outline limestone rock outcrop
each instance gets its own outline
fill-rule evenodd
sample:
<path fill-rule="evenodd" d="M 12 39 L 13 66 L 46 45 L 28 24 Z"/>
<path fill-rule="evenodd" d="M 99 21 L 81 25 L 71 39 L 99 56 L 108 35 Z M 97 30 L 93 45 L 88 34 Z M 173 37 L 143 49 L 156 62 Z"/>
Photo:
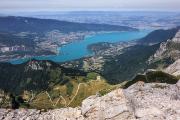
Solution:
<path fill-rule="evenodd" d="M 12 110 L 4 109 L 0 109 L 0 119 L 5 120 L 180 120 L 180 79 L 176 84 L 156 83 L 150 83 L 138 82 L 132 85 L 126 89 L 122 89 L 120 88 L 113 91 L 103 96 L 94 95 L 89 97 L 83 101 L 81 107 L 71 108 L 65 108 L 50 110 L 46 112 L 42 112 L 39 110 L 30 109 L 26 110 L 24 109 Z"/>
<path fill-rule="evenodd" d="M 180 59 L 177 60 L 172 64 L 165 69 L 164 71 L 175 76 L 179 76 L 180 74 Z"/>
<path fill-rule="evenodd" d="M 161 43 L 159 48 L 155 53 L 155 54 L 150 57 L 148 61 L 150 63 L 151 63 L 155 62 L 159 60 L 171 58 L 173 60 L 175 60 L 180 59 L 180 29 L 173 38 Z"/>

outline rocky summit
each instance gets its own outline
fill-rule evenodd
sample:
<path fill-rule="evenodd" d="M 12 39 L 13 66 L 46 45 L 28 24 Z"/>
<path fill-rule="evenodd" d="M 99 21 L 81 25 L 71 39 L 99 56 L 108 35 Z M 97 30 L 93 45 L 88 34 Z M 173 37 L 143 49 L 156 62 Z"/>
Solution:
<path fill-rule="evenodd" d="M 0 119 L 5 120 L 179 120 L 180 118 L 180 79 L 176 84 L 156 83 L 145 83 L 140 81 L 132 85 L 126 89 L 122 89 L 120 88 L 113 91 L 103 96 L 95 95 L 89 97 L 83 101 L 81 107 L 71 108 L 65 108 L 50 110 L 46 112 L 42 112 L 41 110 L 29 109 L 28 110 L 24 109 L 11 110 L 5 109 L 0 109 Z"/>

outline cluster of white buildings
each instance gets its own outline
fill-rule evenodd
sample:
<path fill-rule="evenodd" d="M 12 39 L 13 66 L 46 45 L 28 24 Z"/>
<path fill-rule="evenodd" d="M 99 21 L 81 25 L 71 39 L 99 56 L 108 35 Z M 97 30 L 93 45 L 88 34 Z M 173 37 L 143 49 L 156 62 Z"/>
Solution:
<path fill-rule="evenodd" d="M 55 30 L 50 32 L 49 31 L 46 35 L 47 39 L 47 41 L 52 42 L 54 42 L 58 44 L 59 45 L 67 44 L 68 43 L 79 40 L 83 40 L 86 35 L 89 35 L 93 33 L 87 32 L 77 32 L 63 33 L 59 32 L 61 31 Z"/>
<path fill-rule="evenodd" d="M 20 46 L 16 45 L 14 46 L 9 47 L 5 46 L 0 48 L 0 52 L 5 53 L 6 52 L 19 51 L 25 51 L 26 49 L 27 48 L 23 45 Z"/>

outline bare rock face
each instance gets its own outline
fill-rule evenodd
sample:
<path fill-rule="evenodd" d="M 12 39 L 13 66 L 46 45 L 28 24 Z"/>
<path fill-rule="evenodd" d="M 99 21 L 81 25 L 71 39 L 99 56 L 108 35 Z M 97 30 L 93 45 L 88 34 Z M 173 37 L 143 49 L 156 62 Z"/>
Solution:
<path fill-rule="evenodd" d="M 40 112 L 39 110 L 30 109 L 26 110 L 22 109 L 14 110 L 4 109 L 0 109 L 0 119 L 3 120 L 37 120 L 35 119 L 39 118 Z"/>
<path fill-rule="evenodd" d="M 49 112 L 41 113 L 41 114 L 38 119 L 39 120 L 84 120 L 84 118 L 81 113 L 81 109 L 77 107 L 78 108 L 64 108 L 52 110 L 48 111 Z"/>
<path fill-rule="evenodd" d="M 121 119 L 123 120 L 133 118 L 133 113 L 129 105 L 129 100 L 125 97 L 123 89 L 118 89 L 104 96 L 100 97 L 95 97 L 97 98 L 91 97 L 90 97 L 83 101 L 82 106 L 82 113 L 85 117 L 86 119 L 91 120 L 91 119 L 96 120 L 102 120 L 115 119 L 119 120 Z"/>
<path fill-rule="evenodd" d="M 0 109 L 0 119 L 3 120 L 84 120 L 84 118 L 81 113 L 81 109 L 77 107 L 78 108 L 66 108 L 50 110 L 47 112 L 42 112 L 41 114 L 40 110 L 30 109 L 27 110 L 23 109 L 14 110 Z"/>
<path fill-rule="evenodd" d="M 180 43 L 180 29 L 175 36 L 172 40 L 172 41 L 176 43 Z"/>
<path fill-rule="evenodd" d="M 127 93 L 128 98 L 131 99 L 133 108 L 134 108 L 134 114 L 136 118 L 136 119 L 149 120 L 177 120 L 180 118 L 180 114 L 178 114 L 178 112 L 180 109 L 180 99 L 178 96 L 180 93 L 180 89 L 176 86 L 178 85 L 172 85 L 156 83 L 146 83 L 148 84 L 141 85 L 135 84 L 129 87 L 129 88 L 125 90 Z"/>
<path fill-rule="evenodd" d="M 148 61 L 150 63 L 152 63 L 165 58 L 170 58 L 174 60 L 180 59 L 180 29 L 173 38 L 166 41 L 167 42 L 162 42 L 160 45 L 159 49 L 155 52 L 155 54 L 150 57 Z"/>
<path fill-rule="evenodd" d="M 167 50 L 167 42 L 162 42 L 160 45 L 159 49 L 157 50 L 153 57 L 156 58 L 162 58 L 164 52 L 165 53 Z M 171 40 L 166 40 L 169 41 Z"/>
<path fill-rule="evenodd" d="M 81 107 L 73 108 L 65 108 L 50 110 L 47 112 L 41 112 L 38 110 L 33 110 L 29 109 L 29 110 L 22 109 L 14 110 L 0 109 L 0 119 L 9 120 L 180 120 L 180 80 L 175 84 L 171 85 L 163 83 L 148 83 L 138 82 L 134 84 L 126 89 L 122 89 L 120 88 L 111 92 L 106 95 L 101 97 L 96 95 L 95 96 L 91 96 L 84 100 Z"/>
<path fill-rule="evenodd" d="M 180 59 L 177 60 L 172 64 L 165 69 L 164 71 L 175 76 L 176 76 L 180 75 Z"/>

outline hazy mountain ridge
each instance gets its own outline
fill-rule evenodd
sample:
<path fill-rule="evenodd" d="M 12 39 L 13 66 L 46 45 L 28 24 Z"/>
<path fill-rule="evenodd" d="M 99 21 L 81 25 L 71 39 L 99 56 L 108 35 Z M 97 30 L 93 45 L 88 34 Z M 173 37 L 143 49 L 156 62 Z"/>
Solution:
<path fill-rule="evenodd" d="M 122 31 L 133 30 L 137 30 L 137 29 L 129 27 L 112 25 L 102 24 L 91 24 L 81 23 L 77 23 L 62 21 L 47 19 L 30 18 L 26 17 L 15 17 L 12 16 L 8 17 L 0 17 L 0 27 L 1 25 L 0 31 L 3 32 L 28 32 L 35 33 L 33 32 L 42 33 L 54 30 L 59 30 L 65 33 L 69 32 L 86 31 Z"/>

